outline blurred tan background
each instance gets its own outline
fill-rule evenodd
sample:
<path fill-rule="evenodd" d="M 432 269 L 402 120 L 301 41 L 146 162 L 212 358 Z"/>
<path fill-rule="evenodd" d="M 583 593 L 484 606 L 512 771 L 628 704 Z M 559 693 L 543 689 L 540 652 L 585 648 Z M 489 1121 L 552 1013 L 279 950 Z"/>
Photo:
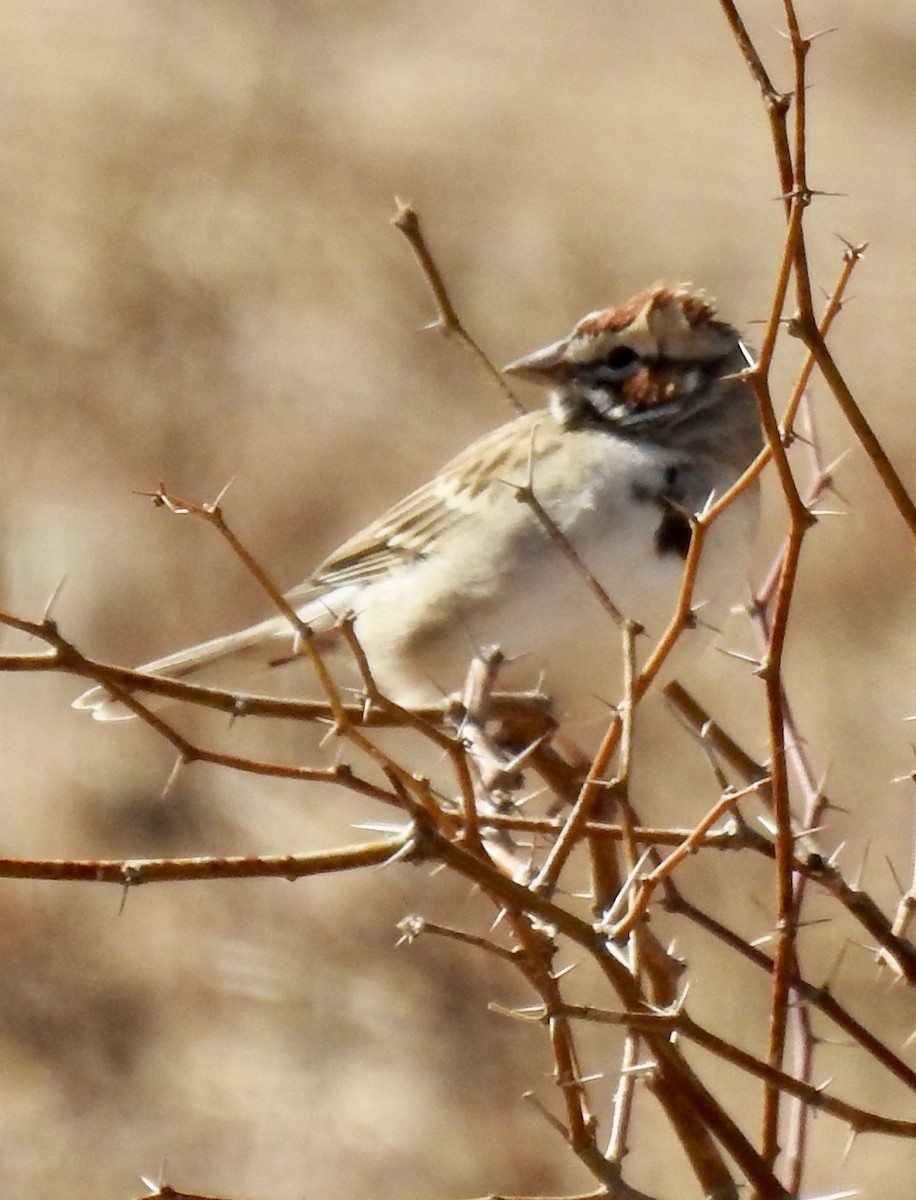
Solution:
<path fill-rule="evenodd" d="M 426 288 L 390 219 L 396 194 L 415 202 L 463 318 L 499 363 L 560 335 L 580 315 L 662 278 L 703 284 L 750 337 L 768 310 L 783 228 L 765 116 L 717 6 L 646 0 L 403 2 L 69 0 L 52 6 L 8 0 L 0 13 L 0 379 L 3 607 L 35 618 L 65 576 L 55 612 L 65 633 L 89 653 L 130 664 L 246 622 L 266 606 L 209 529 L 171 518 L 131 493 L 158 486 L 206 501 L 233 477 L 227 515 L 283 586 L 293 585 L 344 536 L 506 415 L 500 399 L 458 347 L 420 329 L 433 315 Z M 333 880 L 154 887 L 131 894 L 121 915 L 114 889 L 0 883 L 4 975 L 0 1003 L 0 1195 L 118 1200 L 141 1193 L 141 1172 L 193 1191 L 284 1200 L 312 1196 L 399 1198 L 587 1190 L 590 1184 L 521 1092 L 554 1101 L 540 1032 L 487 1013 L 486 1002 L 528 1003 L 515 977 L 467 952 L 427 943 L 395 950 L 395 922 L 409 910 L 477 927 L 487 916 L 467 889 L 403 867 Z M 871 845 L 864 884 L 889 908 L 898 895 L 884 855 L 905 880 L 912 868 L 912 785 L 889 783 L 914 766 L 904 717 L 915 710 L 912 544 L 821 385 L 811 392 L 827 456 L 852 449 L 837 475 L 844 515 L 824 520 L 807 541 L 786 671 L 814 763 L 844 808 L 827 842 L 850 838 L 849 866 Z M 905 0 L 868 5 L 811 0 L 799 7 L 806 30 L 836 27 L 810 54 L 811 183 L 842 196 L 817 199 L 808 222 L 813 279 L 830 289 L 846 238 L 871 243 L 833 337 L 840 366 L 912 492 L 916 484 L 912 322 L 916 268 L 916 8 Z M 387 818 L 363 803 L 196 768 L 160 799 L 172 756 L 143 728 L 98 726 L 67 707 L 80 686 L 64 678 L 7 675 L 0 682 L 4 790 L 0 834 L 6 856 L 292 852 L 355 839 L 350 822 Z M 864 1185 L 889 1200 L 911 1196 L 913 1147 L 893 1143 L 838 1163 L 845 1132 L 825 1119 L 815 1125 L 811 1190 Z M 746 1033 L 758 1053 L 765 991 L 698 944 L 698 1010 Z M 692 680 L 756 754 L 765 752 L 759 693 L 742 665 L 713 655 Z M 771 884 L 766 870 L 707 873 L 702 859 L 691 874 L 695 900 L 726 904 L 748 938 L 767 931 Z M 817 1065 L 849 1099 L 913 1116 L 885 1077 L 859 1076 L 859 1053 L 823 1048 Z M 780 88 L 792 85 L 779 3 L 755 0 L 743 7 Z M 698 817 L 705 793 L 666 793 L 646 769 L 646 805 L 654 818 Z M 674 1197 L 681 1168 L 635 1146 L 634 1182 Z M 871 1015 L 894 1046 L 914 1023 L 913 1000 L 895 991 Z M 853 947 L 842 981 L 862 1017 L 875 974 L 867 953 Z M 783 530 L 772 484 L 757 564 L 763 572 Z M 746 1128 L 755 1132 L 758 1091 L 724 1076 L 719 1095 L 747 1097 Z M 823 979 L 835 947 L 808 934 L 811 976 Z M 669 721 L 672 755 L 694 753 Z M 798 354 L 790 345 L 777 368 L 782 383 Z M 691 764 L 678 780 L 710 780 Z"/>

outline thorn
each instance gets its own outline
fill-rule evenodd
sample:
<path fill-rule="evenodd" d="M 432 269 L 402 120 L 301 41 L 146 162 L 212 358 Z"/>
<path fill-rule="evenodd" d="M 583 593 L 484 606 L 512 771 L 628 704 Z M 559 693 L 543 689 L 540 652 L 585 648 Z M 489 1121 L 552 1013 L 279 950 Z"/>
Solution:
<path fill-rule="evenodd" d="M 605 932 L 609 927 L 618 923 L 618 918 L 628 903 L 628 896 L 633 884 L 637 880 L 642 869 L 653 853 L 652 848 L 647 848 L 640 856 L 622 883 L 619 891 L 613 902 L 603 915 L 597 927 Z"/>
<path fill-rule="evenodd" d="M 557 982 L 578 968 L 581 964 L 577 962 L 550 973 L 552 979 Z"/>
<path fill-rule="evenodd" d="M 396 834 L 405 835 L 411 824 L 400 824 L 392 822 L 366 822 L 364 823 L 353 823 L 350 828 L 371 832 L 386 834 Z"/>
<path fill-rule="evenodd" d="M 418 914 L 409 914 L 395 924 L 402 936 L 396 941 L 396 947 L 404 944 L 411 945 L 421 936 L 425 929 L 426 922 L 424 918 Z"/>
<path fill-rule="evenodd" d="M 704 518 L 708 512 L 714 505 L 716 497 L 716 489 L 712 489 L 709 493 L 701 509 L 694 515 L 699 519 Z"/>
<path fill-rule="evenodd" d="M 826 800 L 821 797 L 823 802 L 823 808 L 848 815 L 850 810 L 847 807 L 840 805 L 831 800 Z"/>
<path fill-rule="evenodd" d="M 812 1039 L 815 1045 L 827 1045 L 838 1048 L 849 1049 L 855 1048 L 856 1044 L 853 1040 L 847 1039 L 829 1038 L 825 1036 L 817 1036 Z"/>
<path fill-rule="evenodd" d="M 691 607 L 692 626 L 702 628 L 711 631 L 716 634 L 721 634 L 722 631 L 720 627 L 700 618 L 699 613 L 701 609 L 709 603 L 708 601 L 704 601 Z"/>
<path fill-rule="evenodd" d="M 163 800 L 167 798 L 173 787 L 180 771 L 186 764 L 185 758 L 180 754 L 176 760 L 171 769 L 168 777 L 161 791 L 159 799 Z"/>
<path fill-rule="evenodd" d="M 326 747 L 337 735 L 338 731 L 336 723 L 332 720 L 327 720 L 328 728 L 326 733 L 320 738 L 318 744 L 320 750 Z"/>
<path fill-rule="evenodd" d="M 821 832 L 825 831 L 828 827 L 825 825 L 816 825 L 792 832 L 792 839 L 796 841 L 812 837 Z"/>
<path fill-rule="evenodd" d="M 685 1006 L 687 998 L 692 986 L 691 981 L 687 979 L 681 991 L 667 1011 L 676 1017 L 681 1014 Z"/>
<path fill-rule="evenodd" d="M 832 923 L 834 917 L 824 917 L 820 918 L 810 918 L 798 921 L 796 925 L 796 929 L 800 930 Z"/>
<path fill-rule="evenodd" d="M 889 856 L 885 855 L 884 857 L 886 865 L 899 893 L 901 899 L 907 891 L 897 873 L 893 863 Z"/>
<path fill-rule="evenodd" d="M 145 1185 L 154 1189 L 156 1193 L 160 1193 L 164 1191 L 166 1187 L 165 1183 L 167 1162 L 167 1156 L 164 1155 L 160 1163 L 158 1175 L 154 1181 L 149 1177 L 141 1177 L 142 1181 Z"/>
<path fill-rule="evenodd" d="M 493 931 L 498 927 L 507 916 L 507 911 L 505 907 L 500 908 L 490 925 L 488 930 Z"/>
<path fill-rule="evenodd" d="M 869 245 L 868 241 L 857 244 L 852 243 L 841 234 L 837 233 L 835 235 L 855 258 L 861 257 L 866 251 Z"/>
<path fill-rule="evenodd" d="M 487 1011 L 512 1019 L 532 1023 L 542 1023 L 548 1019 L 548 1013 L 546 1007 L 542 1004 L 515 1008 L 502 1005 L 495 1001 L 490 1001 L 487 1005 Z"/>
<path fill-rule="evenodd" d="M 846 845 L 846 841 L 845 840 L 839 843 L 839 844 L 828 858 L 827 862 L 830 867 L 836 868 L 839 858 L 839 857 Z"/>
<path fill-rule="evenodd" d="M 46 624 L 52 620 L 52 610 L 58 599 L 66 583 L 68 578 L 67 574 L 64 574 L 52 592 L 45 606 L 42 619 L 42 623 Z"/>
<path fill-rule="evenodd" d="M 822 475 L 828 479 L 828 486 L 833 488 L 833 476 L 838 468 L 846 461 L 850 454 L 850 450 L 846 449 L 839 453 L 822 471 Z"/>
<path fill-rule="evenodd" d="M 762 666 L 761 659 L 757 656 L 751 655 L 724 647 L 717 646 L 716 649 L 719 653 L 731 658 L 748 663 L 756 670 Z M 743 605 L 741 610 L 743 612 Z"/>
<path fill-rule="evenodd" d="M 855 1129 L 851 1129 L 849 1137 L 845 1145 L 841 1161 L 845 1165 L 848 1159 L 854 1143 L 858 1135 L 858 1131 Z"/>
<path fill-rule="evenodd" d="M 839 973 L 840 968 L 845 958 L 848 948 L 848 943 L 844 943 L 840 948 L 831 966 L 823 983 L 820 985 L 822 990 L 830 992 L 834 984 Z"/>
<path fill-rule="evenodd" d="M 217 494 L 216 498 L 208 506 L 211 512 L 218 510 L 221 506 L 223 500 L 228 492 L 236 481 L 237 476 L 232 476 L 223 486 Z"/>
<path fill-rule="evenodd" d="M 614 956 L 617 961 L 628 970 L 632 970 L 632 966 L 631 957 L 626 946 L 620 946 L 609 938 L 605 942 L 605 949 Z"/>
<path fill-rule="evenodd" d="M 618 1075 L 624 1077 L 638 1076 L 648 1078 L 654 1075 L 657 1070 L 657 1063 L 653 1060 L 646 1060 L 646 1061 L 622 1068 L 618 1071 Z"/>
<path fill-rule="evenodd" d="M 412 836 L 406 838 L 401 846 L 399 847 L 386 859 L 373 868 L 376 871 L 380 871 L 400 861 L 407 859 L 416 851 L 418 843 L 416 838 Z"/>
<path fill-rule="evenodd" d="M 871 846 L 871 839 L 869 838 L 866 842 L 862 857 L 862 860 L 851 884 L 852 888 L 856 891 L 861 890 L 861 885 L 867 864 Z"/>
<path fill-rule="evenodd" d="M 568 1142 L 571 1140 L 570 1133 L 562 1123 L 548 1111 L 541 1101 L 535 1096 L 533 1092 L 528 1091 L 523 1094 L 523 1099 L 532 1104 L 545 1120 Z"/>

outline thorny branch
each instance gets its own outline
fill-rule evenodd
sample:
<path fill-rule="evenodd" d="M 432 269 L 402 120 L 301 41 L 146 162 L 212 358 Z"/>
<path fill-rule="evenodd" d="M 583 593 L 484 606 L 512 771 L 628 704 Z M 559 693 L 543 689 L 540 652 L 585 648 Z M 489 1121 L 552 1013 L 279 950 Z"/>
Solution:
<path fill-rule="evenodd" d="M 830 806 L 815 780 L 786 696 L 783 666 L 795 585 L 815 499 L 830 477 L 817 461 L 813 488 L 799 487 L 789 456 L 806 387 L 815 369 L 823 376 L 903 519 L 916 533 L 916 509 L 838 370 L 825 341 L 864 246 L 847 246 L 840 274 L 819 322 L 814 319 L 804 221 L 815 194 L 807 179 L 806 61 L 813 39 L 802 36 L 791 0 L 783 0 L 794 74 L 792 92 L 777 92 L 733 2 L 721 0 L 724 15 L 765 104 L 787 226 L 758 360 L 744 375 L 755 394 L 766 439 L 764 452 L 732 488 L 691 519 L 693 532 L 677 607 L 662 638 L 639 667 L 635 625 L 619 612 L 542 509 L 535 477 L 517 491 L 621 631 L 626 669 L 622 695 L 592 762 L 564 761 L 552 744 L 555 729 L 542 696 L 506 697 L 493 691 L 494 678 L 438 705 L 411 711 L 391 702 L 377 687 L 351 621 L 339 629 L 363 686 L 356 703 L 346 703 L 309 631 L 226 521 L 219 502 L 196 506 L 159 488 L 151 498 L 175 514 L 197 516 L 213 526 L 291 625 L 322 689 L 321 701 L 281 701 L 159 678 L 92 660 L 79 651 L 47 616 L 38 622 L 0 613 L 0 622 L 45 642 L 42 653 L 0 656 L 0 671 L 68 672 L 100 684 L 174 748 L 181 767 L 195 762 L 304 782 L 332 783 L 397 810 L 398 820 L 379 840 L 309 854 L 142 860 L 0 860 L 0 877 L 114 883 L 126 889 L 145 883 L 198 879 L 310 876 L 399 863 L 439 864 L 472 884 L 502 919 L 489 937 L 412 916 L 400 924 L 403 942 L 430 933 L 519 970 L 539 1002 L 527 1015 L 546 1024 L 561 1117 L 535 1102 L 599 1186 L 587 1199 L 652 1200 L 623 1178 L 624 1157 L 641 1149 L 632 1127 L 640 1088 L 655 1096 L 703 1193 L 734 1200 L 744 1177 L 759 1198 L 789 1200 L 801 1189 L 807 1110 L 821 1110 L 859 1131 L 914 1138 L 916 1120 L 878 1114 L 814 1086 L 809 1079 L 816 1040 L 805 1024 L 810 1008 L 828 1020 L 898 1083 L 916 1095 L 916 1072 L 837 1000 L 830 989 L 805 978 L 797 938 L 808 883 L 861 925 L 905 983 L 916 984 L 916 950 L 904 936 L 916 905 L 911 888 L 891 921 L 867 893 L 847 883 L 810 828 Z M 773 569 L 756 594 L 753 614 L 764 637 L 759 668 L 767 699 L 769 762 L 758 763 L 677 683 L 665 693 L 713 756 L 718 792 L 693 828 L 651 827 L 641 822 L 631 800 L 636 712 L 677 641 L 694 622 L 693 590 L 710 525 L 770 463 L 783 495 L 789 531 Z M 660 912 L 689 923 L 772 981 L 766 1054 L 753 1054 L 686 1014 L 682 977 L 686 967 L 663 945 L 653 923 Z M 202 747 L 143 703 L 148 693 L 238 716 L 320 722 L 370 764 L 368 775 L 345 763 L 325 768 L 255 760 Z M 772 862 L 775 876 L 775 948 L 772 958 L 720 918 L 687 900 L 679 885 L 683 863 L 713 850 Z M 752 1143 L 728 1106 L 716 1098 L 682 1050 L 686 1041 L 761 1081 L 764 1091 L 759 1148 Z M 519 404 L 458 316 L 413 208 L 401 204 L 393 222 L 408 241 L 435 299 L 438 328 L 460 339 L 518 412 Z M 580 1020 L 621 1029 L 621 1075 L 612 1101 L 605 1150 L 576 1027 Z M 427 740 L 449 766 L 448 784 L 423 778 L 374 741 L 374 729 L 397 728 Z M 807 350 L 779 420 L 771 393 L 770 370 L 791 288 L 797 309 L 788 327 Z M 586 959 L 620 1008 L 568 1003 L 559 956 L 571 949 Z M 520 780 L 536 773 L 547 785 L 547 813 L 524 813 L 498 737 L 511 742 Z M 590 886 L 585 897 L 567 896 L 559 886 L 581 861 L 589 847 Z M 738 805 L 762 802 L 772 813 L 773 837 L 747 824 Z M 782 1175 L 777 1172 L 781 1105 L 796 1101 Z M 794 1075 L 786 1067 L 792 1005 L 801 1006 Z M 802 823 L 791 814 L 792 783 L 806 801 Z M 162 1200 L 188 1195 L 157 1184 Z"/>
<path fill-rule="evenodd" d="M 423 235 L 419 217 L 410 204 L 397 200 L 397 211 L 391 222 L 405 237 L 432 292 L 437 310 L 437 318 L 429 328 L 439 329 L 443 334 L 456 336 L 471 354 L 474 359 L 500 391 L 515 414 L 520 414 L 525 411 L 500 372 L 479 345 L 468 332 L 453 304 L 443 277 Z"/>
<path fill-rule="evenodd" d="M 787 122 L 789 105 L 776 93 L 740 17 L 731 0 L 722 0 L 722 7 L 770 115 L 774 147 L 786 207 L 787 229 L 775 297 L 757 367 L 750 372 L 758 399 L 761 417 L 785 499 L 790 526 L 768 624 L 767 643 L 760 669 L 767 695 L 773 806 L 776 825 L 777 934 L 769 1042 L 769 1064 L 778 1070 L 784 1059 L 800 897 L 792 878 L 793 836 L 787 765 L 787 718 L 782 677 L 783 654 L 803 538 L 815 519 L 799 494 L 776 426 L 768 384 L 768 372 L 787 288 L 794 275 L 797 310 L 790 331 L 799 335 L 830 387 L 903 518 L 916 534 L 916 509 L 835 366 L 814 316 L 803 219 L 814 194 L 807 179 L 807 120 L 806 61 L 813 39 L 802 36 L 792 0 L 783 0 L 794 71 L 794 118 L 791 138 Z M 761 1142 L 767 1162 L 775 1163 L 778 1147 L 780 1089 L 770 1082 L 765 1089 Z M 850 248 L 845 259 L 849 268 L 861 252 L 861 248 Z M 796 1151 L 789 1146 L 790 1160 Z"/>

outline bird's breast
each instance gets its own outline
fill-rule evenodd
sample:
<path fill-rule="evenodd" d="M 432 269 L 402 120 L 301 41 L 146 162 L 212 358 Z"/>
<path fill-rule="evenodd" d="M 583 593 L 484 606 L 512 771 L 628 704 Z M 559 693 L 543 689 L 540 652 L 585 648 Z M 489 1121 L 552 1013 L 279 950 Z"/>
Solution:
<path fill-rule="evenodd" d="M 529 475 L 492 485 L 475 515 L 464 520 L 425 558 L 366 589 L 358 608 L 357 630 L 380 684 L 404 703 L 427 703 L 461 686 L 472 654 L 483 646 L 497 645 L 515 664 L 501 684 L 527 688 L 542 683 L 563 715 L 600 696 L 612 701 L 620 697 L 621 634 L 586 577 L 586 571 L 622 614 L 644 626 L 653 643 L 671 620 L 681 586 L 690 525 L 682 509 L 698 510 L 712 490 L 722 491 L 731 480 L 713 471 L 685 471 L 674 456 L 615 439 L 611 448 L 605 435 L 591 435 L 585 443 L 568 437 L 552 456 L 535 460 Z M 728 511 L 711 529 L 704 551 L 694 599 L 704 605 L 704 622 L 714 623 L 744 584 L 755 506 L 749 499 Z M 525 499 L 528 481 L 538 509 Z"/>

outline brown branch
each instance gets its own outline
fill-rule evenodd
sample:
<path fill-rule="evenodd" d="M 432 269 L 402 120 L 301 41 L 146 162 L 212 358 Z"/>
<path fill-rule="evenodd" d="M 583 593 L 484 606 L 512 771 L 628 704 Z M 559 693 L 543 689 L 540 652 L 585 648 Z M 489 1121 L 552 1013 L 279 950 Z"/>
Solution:
<path fill-rule="evenodd" d="M 607 787 L 604 778 L 611 759 L 618 745 L 622 729 L 621 716 L 615 713 L 590 767 L 577 799 L 567 819 L 565 827 L 556 841 L 536 880 L 536 888 L 549 892 L 554 887 L 571 852 L 580 839 L 584 825 L 590 818 L 595 805 Z M 702 514 L 692 518 L 692 537 L 685 562 L 682 583 L 675 609 L 668 626 L 633 683 L 631 701 L 633 705 L 639 703 L 652 684 L 681 634 L 693 624 L 692 598 L 704 542 L 710 522 Z"/>
<path fill-rule="evenodd" d="M 742 799 L 749 795 L 758 793 L 768 781 L 760 781 L 735 792 L 728 792 L 717 801 L 683 842 L 648 874 L 639 880 L 626 917 L 612 928 L 609 935 L 614 941 L 627 936 L 645 912 L 656 888 L 668 878 L 679 863 L 695 852 L 710 828 L 720 817 Z"/>
<path fill-rule="evenodd" d="M 916 1072 L 905 1063 L 888 1047 L 857 1021 L 835 998 L 829 990 L 812 985 L 798 975 L 792 975 L 791 987 L 805 1001 L 822 1012 L 892 1074 L 912 1090 L 916 1092 Z M 669 878 L 665 885 L 665 910 L 670 913 L 682 915 L 707 932 L 717 940 L 769 974 L 774 970 L 773 960 L 757 947 L 750 944 L 718 919 L 689 902 Z"/>
<path fill-rule="evenodd" d="M 513 490 L 516 499 L 530 509 L 551 540 L 581 578 L 586 586 L 615 625 L 622 626 L 625 620 L 624 615 L 610 597 L 604 588 L 587 566 L 566 536 L 550 516 L 538 499 L 534 491 L 533 454 L 529 458 L 529 477 L 525 485 L 519 485 L 507 480 L 503 482 Z"/>
<path fill-rule="evenodd" d="M 683 1010 L 672 1013 L 654 1013 L 610 1012 L 586 1006 L 568 1006 L 564 1011 L 570 1017 L 628 1027 L 643 1033 L 662 1030 L 677 1033 L 746 1072 L 768 1082 L 781 1091 L 804 1099 L 806 1103 L 847 1123 L 857 1132 L 880 1132 L 894 1136 L 916 1137 L 916 1122 L 883 1116 L 847 1103 L 795 1078 L 748 1053 L 696 1022 Z"/>
<path fill-rule="evenodd" d="M 184 858 L 105 860 L 33 860 L 0 858 L 0 878 L 7 878 L 104 883 L 133 887 L 151 883 L 226 879 L 273 878 L 296 879 L 342 871 L 381 866 L 401 856 L 411 846 L 411 835 L 400 838 L 297 855 L 209 856 Z"/>
<path fill-rule="evenodd" d="M 298 637 L 308 641 L 311 637 L 311 631 L 262 567 L 225 521 L 220 502 L 228 488 L 223 488 L 215 502 L 202 504 L 183 499 L 167 492 L 161 482 L 155 493 L 139 493 L 150 498 L 156 506 L 167 508 L 173 515 L 197 517 L 215 528 L 234 554 L 281 614 L 289 620 L 291 627 Z"/>
<path fill-rule="evenodd" d="M 405 943 L 411 944 L 422 935 L 431 934 L 480 949 L 514 965 L 518 965 L 518 953 L 497 944 L 489 939 L 434 922 L 415 914 L 411 914 L 399 921 L 397 927 L 401 935 L 398 944 Z"/>
<path fill-rule="evenodd" d="M 818 328 L 823 337 L 827 332 L 842 309 L 843 300 L 852 272 L 867 248 L 865 243 L 857 246 L 847 245 L 838 278 L 828 299 Z M 815 364 L 814 355 L 809 351 L 798 373 L 780 423 L 782 442 L 787 446 L 792 439 L 794 420 Z M 721 497 L 714 501 L 709 511 L 710 520 L 728 507 L 761 473 L 772 457 L 771 447 L 768 442 L 744 473 Z"/>
<path fill-rule="evenodd" d="M 916 537 L 916 505 L 856 401 L 815 324 L 799 311 L 793 319 L 790 331 L 802 340 L 814 358 L 820 372 L 834 396 L 843 414 L 876 471 L 897 510 L 912 534 Z"/>
<path fill-rule="evenodd" d="M 515 414 L 522 414 L 525 410 L 490 359 L 468 332 L 455 309 L 440 271 L 422 233 L 419 216 L 411 205 L 398 200 L 396 214 L 391 223 L 405 237 L 432 292 L 437 310 L 437 318 L 431 327 L 438 329 L 444 334 L 456 336 L 499 389 Z"/>
<path fill-rule="evenodd" d="M 786 117 L 790 109 L 791 95 L 777 92 L 749 35 L 745 25 L 732 0 L 719 0 L 722 9 L 750 73 L 758 86 L 770 121 L 771 133 L 775 148 L 780 184 L 780 192 L 787 211 L 793 182 L 792 160 L 787 130 Z"/>
<path fill-rule="evenodd" d="M 899 973 L 911 984 L 916 984 L 916 947 L 895 931 L 894 925 L 881 911 L 871 896 L 847 883 L 839 869 L 828 861 L 808 833 L 794 836 L 794 841 L 805 849 L 801 857 L 793 857 L 792 870 L 816 882 L 836 898 L 850 915 L 859 923 L 894 962 Z M 712 722 L 706 710 L 678 683 L 666 686 L 666 695 L 700 735 L 708 740 L 747 783 L 758 782 L 767 775 L 764 768 L 754 760 L 719 726 Z M 742 830 L 747 844 L 760 853 L 773 857 L 775 852 L 772 842 L 750 830 Z M 820 792 L 821 802 L 827 807 L 830 803 L 827 796 Z"/>
<path fill-rule="evenodd" d="M 617 841 L 633 840 L 637 845 L 678 846 L 696 833 L 695 829 L 680 827 L 652 827 L 637 825 L 631 827 L 592 820 L 586 823 L 582 830 L 587 836 Z M 519 814 L 496 814 L 484 813 L 477 816 L 481 827 L 503 828 L 509 831 L 555 834 L 562 829 L 564 822 L 556 817 L 529 817 Z M 738 851 L 756 845 L 761 835 L 748 831 L 745 826 L 730 823 L 728 827 L 708 832 L 695 839 L 695 848 Z"/>

